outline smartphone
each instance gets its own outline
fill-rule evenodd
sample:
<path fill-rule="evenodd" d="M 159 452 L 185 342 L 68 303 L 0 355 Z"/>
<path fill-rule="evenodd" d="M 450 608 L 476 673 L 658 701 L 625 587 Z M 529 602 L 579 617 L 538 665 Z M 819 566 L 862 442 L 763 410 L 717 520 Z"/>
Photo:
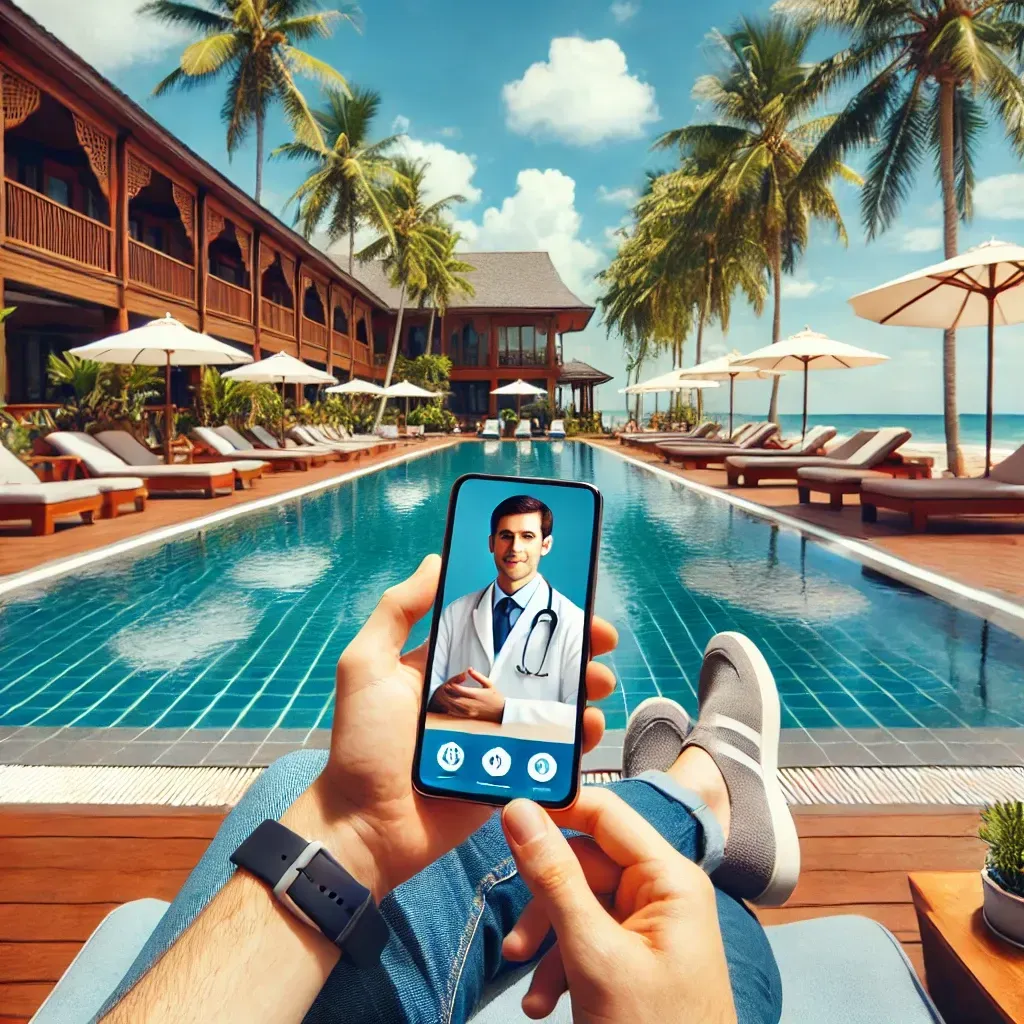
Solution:
<path fill-rule="evenodd" d="M 568 481 L 468 474 L 455 481 L 449 503 L 440 583 L 433 613 L 413 774 L 414 787 L 423 794 L 500 805 L 525 796 L 549 808 L 565 808 L 576 800 L 579 784 L 585 687 L 602 517 L 602 496 L 593 485 Z"/>

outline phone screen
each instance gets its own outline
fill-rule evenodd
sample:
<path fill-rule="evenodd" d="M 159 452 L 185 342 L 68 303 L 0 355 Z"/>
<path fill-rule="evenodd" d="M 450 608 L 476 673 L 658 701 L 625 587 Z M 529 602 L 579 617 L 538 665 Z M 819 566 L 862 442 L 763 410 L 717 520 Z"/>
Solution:
<path fill-rule="evenodd" d="M 587 662 L 601 518 L 601 495 L 591 485 L 538 479 L 468 475 L 455 482 L 450 503 L 440 585 L 432 625 L 413 781 L 422 792 L 499 804 L 524 796 L 550 807 L 568 806 L 576 797 L 580 765 L 582 712 L 586 701 L 584 674 Z"/>

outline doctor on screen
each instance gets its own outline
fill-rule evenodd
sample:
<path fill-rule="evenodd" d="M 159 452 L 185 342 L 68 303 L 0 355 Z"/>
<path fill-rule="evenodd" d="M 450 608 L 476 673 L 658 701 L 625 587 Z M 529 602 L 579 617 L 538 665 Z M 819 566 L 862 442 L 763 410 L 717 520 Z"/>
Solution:
<path fill-rule="evenodd" d="M 485 588 L 456 599 L 443 610 L 439 625 L 432 670 L 429 709 L 457 717 L 502 723 L 551 724 L 574 728 L 581 666 L 585 612 L 552 587 L 539 571 L 540 560 L 552 549 L 553 514 L 547 505 L 532 496 L 516 495 L 504 500 L 491 512 L 489 546 L 497 572 L 496 579 Z"/>

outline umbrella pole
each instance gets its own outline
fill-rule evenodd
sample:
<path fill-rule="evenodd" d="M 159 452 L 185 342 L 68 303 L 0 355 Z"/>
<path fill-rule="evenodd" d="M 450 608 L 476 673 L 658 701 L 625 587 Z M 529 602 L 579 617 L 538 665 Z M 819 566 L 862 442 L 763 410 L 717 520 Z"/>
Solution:
<path fill-rule="evenodd" d="M 735 375 L 730 373 L 730 394 L 729 417 L 729 438 L 731 438 L 733 433 L 733 420 L 734 398 L 734 393 Z"/>
<path fill-rule="evenodd" d="M 164 454 L 165 464 L 170 465 L 172 461 L 171 450 L 172 417 L 171 400 L 171 351 L 167 351 L 165 369 L 165 425 Z"/>
<path fill-rule="evenodd" d="M 280 440 L 283 448 L 285 444 L 285 382 L 283 377 L 281 383 L 281 395 L 282 407 L 280 423 Z"/>
<path fill-rule="evenodd" d="M 987 382 L 986 435 L 985 477 L 990 477 L 993 428 L 993 394 L 994 372 L 994 308 L 995 296 L 991 292 L 988 297 Z M 991 270 L 991 275 L 994 276 L 994 266 Z"/>
<path fill-rule="evenodd" d="M 803 441 L 806 435 L 807 419 L 808 387 L 808 380 L 809 360 L 804 359 L 804 377 L 803 402 L 802 435 L 801 440 Z"/>

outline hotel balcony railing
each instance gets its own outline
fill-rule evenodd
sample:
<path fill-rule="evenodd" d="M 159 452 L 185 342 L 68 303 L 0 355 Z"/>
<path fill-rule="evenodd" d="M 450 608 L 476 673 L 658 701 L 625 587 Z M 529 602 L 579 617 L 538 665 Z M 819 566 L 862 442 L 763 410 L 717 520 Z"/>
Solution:
<path fill-rule="evenodd" d="M 62 205 L 35 191 L 10 180 L 5 180 L 6 222 L 7 236 L 32 247 L 52 253 L 80 264 L 110 272 L 111 268 L 111 228 L 80 213 Z"/>
<path fill-rule="evenodd" d="M 535 352 L 513 352 L 499 353 L 498 362 L 499 366 L 547 366 L 547 354 L 546 350 Z"/>
<path fill-rule="evenodd" d="M 388 360 L 388 353 L 379 353 L 375 352 L 373 355 L 373 366 L 386 367 Z"/>
<path fill-rule="evenodd" d="M 332 331 L 332 342 L 333 354 L 335 358 L 342 358 L 347 360 L 351 358 L 353 343 L 351 337 L 343 333 L 336 331 Z"/>
<path fill-rule="evenodd" d="M 207 279 L 207 306 L 210 310 L 244 322 L 250 322 L 252 297 L 250 291 L 232 284 L 210 274 Z"/>
<path fill-rule="evenodd" d="M 195 287 L 195 271 L 194 267 L 133 239 L 129 239 L 129 279 L 167 295 L 190 302 L 194 301 Z"/>
<path fill-rule="evenodd" d="M 295 315 L 293 310 L 264 298 L 261 302 L 261 326 L 267 329 L 290 338 L 294 338 L 295 332 Z"/>
<path fill-rule="evenodd" d="M 301 323 L 302 340 L 304 344 L 309 344 L 326 351 L 328 338 L 328 330 L 326 326 L 303 316 Z"/>

